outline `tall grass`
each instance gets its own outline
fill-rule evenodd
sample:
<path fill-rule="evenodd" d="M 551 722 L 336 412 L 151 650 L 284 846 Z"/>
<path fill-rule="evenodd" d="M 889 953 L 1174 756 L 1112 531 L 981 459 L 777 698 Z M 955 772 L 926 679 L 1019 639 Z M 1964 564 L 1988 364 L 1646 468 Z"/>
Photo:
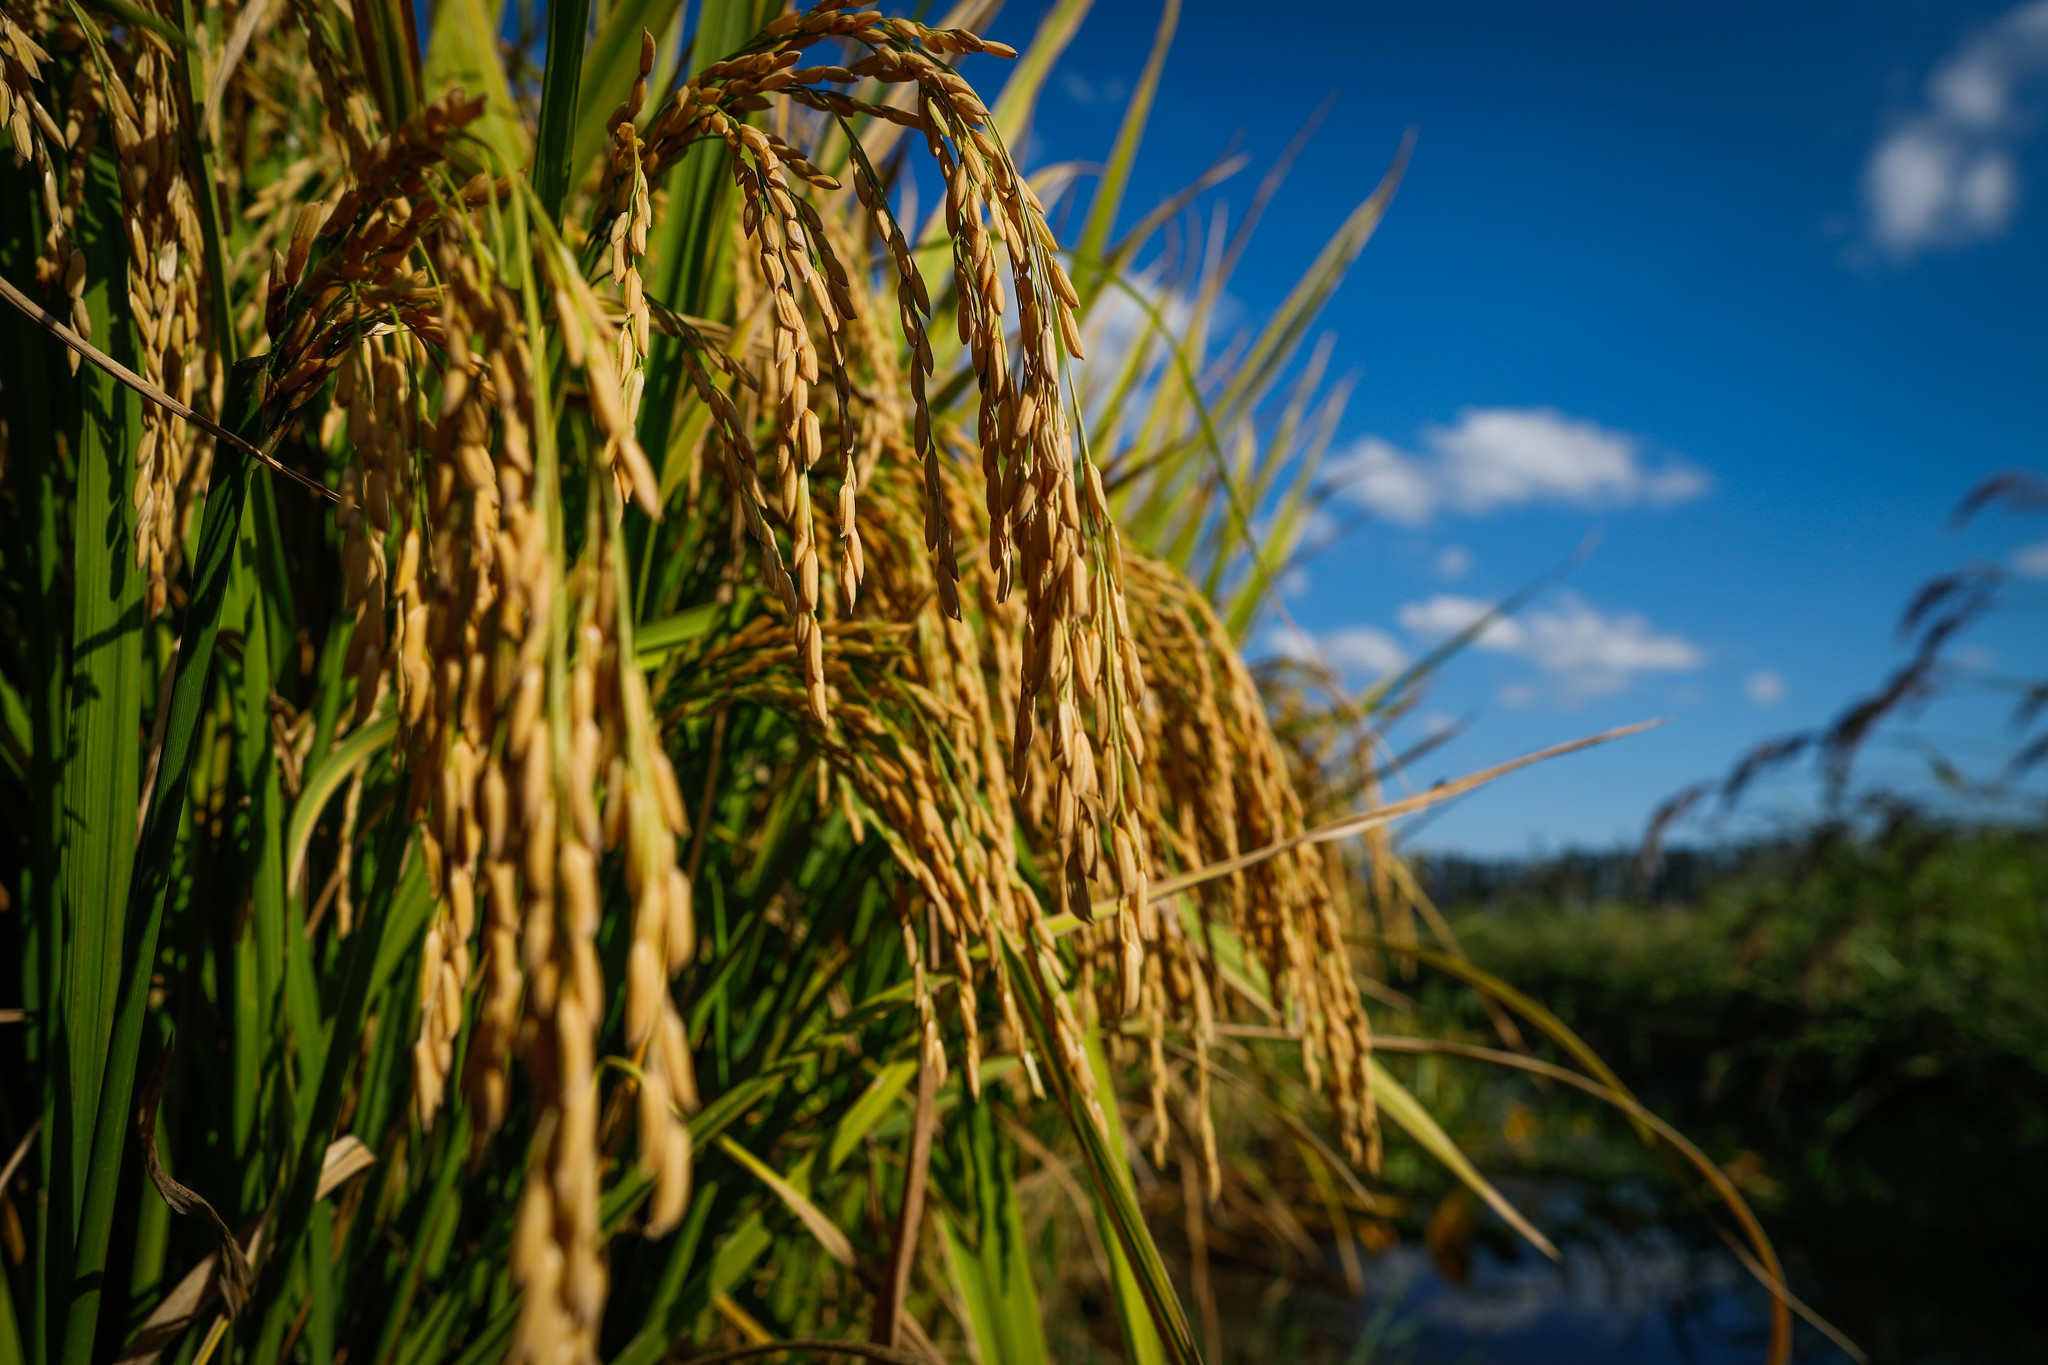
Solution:
<path fill-rule="evenodd" d="M 1157 347 L 1161 277 L 1133 272 L 1158 217 L 1113 236 L 1146 105 L 1136 100 L 1075 251 L 1063 253 L 1008 145 L 1086 5 L 1058 5 L 993 107 L 975 92 L 1012 53 L 964 31 L 827 5 L 802 13 L 736 0 L 688 16 L 674 0 L 552 5 L 507 52 L 488 6 L 442 0 L 424 34 L 402 0 L 66 4 L 11 5 L 0 25 L 12 167 L 0 168 L 6 627 L 0 653 L 9 940 L 22 991 L 0 1121 L 24 1158 L 6 1182 L 0 1361 L 651 1361 L 803 1341 L 879 1359 L 1046 1360 L 1044 1251 L 1020 1218 L 1021 1159 L 1072 1183 L 1127 1360 L 1195 1361 L 1201 1349 L 1131 1183 L 1177 1162 L 1192 1219 L 1224 1189 L 1217 1079 L 1298 1136 L 1337 1221 L 1371 1211 L 1384 1116 L 1543 1245 L 1376 1055 L 1360 970 L 1436 959 L 1584 1060 L 1584 1047 L 1489 977 L 1422 951 L 1412 917 L 1429 909 L 1383 840 L 1390 821 L 1500 772 L 1387 805 L 1372 764 L 1336 781 L 1308 735 L 1358 735 L 1412 700 L 1412 689 L 1288 704 L 1285 739 L 1238 647 L 1293 540 L 1334 407 L 1298 346 L 1392 195 L 1395 175 L 1361 205 L 1272 323 L 1219 368 L 1202 329 Z M 1140 337 L 1073 374 L 1116 299 L 1147 315 Z M 1339 840 L 1371 842 L 1377 937 L 1356 912 Z M 916 175 L 943 188 L 930 225 L 899 221 Z M 1197 318 L 1212 310 L 1228 266 L 1190 277 Z M 1199 1262 L 1192 1288 L 1209 1342 L 1216 1317 Z M 1583 1083 L 1628 1108 L 1612 1072 Z"/>

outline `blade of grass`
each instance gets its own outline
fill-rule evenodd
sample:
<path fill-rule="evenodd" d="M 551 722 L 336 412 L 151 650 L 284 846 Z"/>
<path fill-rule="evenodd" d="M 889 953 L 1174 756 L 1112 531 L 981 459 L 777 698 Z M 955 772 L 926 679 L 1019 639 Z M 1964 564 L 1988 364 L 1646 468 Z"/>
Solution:
<path fill-rule="evenodd" d="M 560 223 L 562 206 L 574 183 L 573 143 L 580 99 L 580 81 L 590 13 L 590 0 L 563 0 L 549 5 L 547 45 L 532 183 L 545 218 Z"/>
<path fill-rule="evenodd" d="M 142 707 L 143 582 L 134 565 L 132 508 L 129 496 L 133 447 L 140 434 L 140 408 L 133 395 L 95 368 L 78 374 L 73 432 L 76 452 L 72 534 L 71 702 L 62 795 L 58 900 L 66 951 L 61 1025 L 69 1052 L 63 1078 L 69 1111 L 58 1115 L 66 1136 L 69 1189 L 56 1192 L 68 1219 L 84 1204 L 95 1122 L 114 1024 L 140 779 L 138 728 Z M 88 264 L 85 300 L 94 332 L 132 359 L 135 340 L 125 286 L 127 241 L 112 149 L 99 147 L 87 162 L 85 195 L 78 217 L 78 236 Z"/>
<path fill-rule="evenodd" d="M 914 1059 L 894 1063 L 882 1068 L 836 1127 L 827 1155 L 826 1168 L 828 1172 L 836 1170 L 891 1109 L 918 1072 L 918 1064 Z"/>
<path fill-rule="evenodd" d="M 418 106 L 420 73 L 418 47 L 412 4 L 407 0 L 355 0 L 350 8 L 355 25 L 359 52 L 386 128 L 393 131 L 401 127 Z"/>
<path fill-rule="evenodd" d="M 505 169 L 526 167 L 530 153 L 528 136 L 497 49 L 497 8 L 485 0 L 440 0 L 435 7 L 423 79 L 423 93 L 431 99 L 457 84 L 473 97 L 481 94 L 485 100 L 484 112 L 467 130 L 487 145 Z"/>
<path fill-rule="evenodd" d="M 1556 1247 L 1479 1172 L 1428 1111 L 1376 1058 L 1371 1060 L 1374 1093 L 1380 1110 L 1478 1196 L 1506 1222 L 1552 1261 L 1562 1262 Z"/>
<path fill-rule="evenodd" d="M 225 444 L 216 452 L 193 573 L 194 587 L 181 644 L 164 746 L 127 900 L 126 947 L 119 960 L 124 973 L 106 1070 L 102 1078 L 72 1277 L 81 1288 L 70 1297 L 63 1339 L 62 1365 L 90 1365 L 127 1129 L 126 1117 L 132 1093 L 170 875 L 221 618 L 233 570 L 235 542 L 248 487 L 250 465 L 238 446 Z M 261 361 L 239 363 L 232 376 L 229 411 L 252 433 L 259 418 L 256 398 Z"/>
<path fill-rule="evenodd" d="M 1464 958 L 1409 945 L 1397 944 L 1380 936 L 1369 936 L 1369 941 L 1384 949 L 1402 952 L 1500 1002 L 1566 1051 L 1579 1065 L 1619 1095 L 1632 1100 L 1636 1097 L 1598 1053 L 1543 1004 Z M 1648 1137 L 1649 1130 L 1638 1122 L 1637 1127 Z"/>
<path fill-rule="evenodd" d="M 273 1250 L 263 1269 L 264 1287 L 272 1290 L 256 1359 L 266 1363 L 277 1358 L 277 1346 L 294 1306 L 286 1295 L 275 1292 L 291 1268 L 313 1204 L 325 1162 L 316 1158 L 331 1147 L 330 1136 L 343 1099 L 345 1082 L 356 1061 L 357 1045 L 367 1018 L 386 931 L 398 917 L 393 911 L 403 898 L 397 894 L 402 864 L 424 862 L 401 856 L 412 834 L 402 821 L 389 821 L 378 863 L 378 877 L 364 903 L 365 922 L 348 939 L 343 983 L 328 1037 L 321 1041 L 317 1088 L 298 1116 L 295 1135 L 297 1156 L 278 1216 Z M 307 948 L 301 934 L 293 949 L 303 956 Z"/>
<path fill-rule="evenodd" d="M 1166 1358 L 1178 1365 L 1199 1365 L 1200 1357 L 1184 1312 L 1124 1174 L 1125 1160 L 1087 1108 L 1063 1066 L 1055 1063 L 1042 1068 L 1081 1147 L 1100 1217 L 1114 1234 L 1106 1239 L 1127 1261 Z M 1005 935 L 1001 941 L 1009 977 L 1021 994 L 1022 1012 L 1040 1057 L 1056 1058 L 1062 1055 L 1051 1035 L 1049 988 L 1036 961 L 1026 962 Z M 1115 1103 L 1113 1091 L 1108 1091 L 1106 1108 Z"/>
<path fill-rule="evenodd" d="M 831 1257 L 844 1267 L 852 1268 L 855 1264 L 854 1248 L 846 1235 L 807 1197 L 765 1163 L 722 1133 L 714 1141 L 718 1149 L 753 1174 L 790 1210 Z"/>
<path fill-rule="evenodd" d="M 1162 1365 L 1168 1356 L 1161 1330 L 1152 1317 L 1148 1297 L 1124 1240 L 1123 1232 L 1112 1225 L 1104 1201 L 1098 1192 L 1091 1201 L 1094 1216 L 1111 1261 L 1111 1289 L 1119 1305 L 1118 1316 L 1130 1365 Z M 1127 1181 L 1128 1143 L 1114 1089 L 1115 1079 L 1096 1033 L 1091 1030 L 1084 1039 L 1090 1069 L 1105 1122 L 1107 1152 L 1115 1161 L 1113 1171 L 1119 1183 Z"/>
<path fill-rule="evenodd" d="M 285 841 L 287 852 L 286 886 L 297 886 L 313 831 L 327 803 L 371 757 L 384 750 L 397 731 L 397 716 L 385 715 L 358 728 L 316 764 L 303 780 L 299 796 L 293 808 Z"/>
<path fill-rule="evenodd" d="M 688 314 L 724 320 L 729 309 L 731 272 L 724 267 L 730 251 L 731 196 L 720 149 L 705 140 L 690 148 L 667 175 L 668 210 L 657 220 L 651 237 L 648 295 Z M 671 459 L 670 436 L 684 375 L 681 340 L 661 334 L 652 341 L 639 435 L 647 458 L 659 474 L 664 496 L 680 483 L 679 461 Z M 702 6 L 692 43 L 690 75 L 740 48 L 757 30 L 766 0 L 729 0 Z M 642 586 L 647 578 L 643 554 Z"/>
<path fill-rule="evenodd" d="M 637 627 L 635 638 L 638 665 L 643 671 L 656 668 L 681 645 L 702 637 L 711 631 L 725 607 L 715 602 L 701 605 Z"/>
<path fill-rule="evenodd" d="M 1403 139 L 1390 166 L 1372 193 L 1358 205 L 1321 251 L 1254 342 L 1216 403 L 1221 426 L 1233 425 L 1244 404 L 1270 386 L 1273 374 L 1283 367 L 1334 290 L 1376 230 L 1402 180 L 1416 138 L 1412 129 Z"/>
<path fill-rule="evenodd" d="M 951 1213 L 941 1210 L 939 1220 L 947 1265 L 968 1314 L 967 1325 L 978 1347 L 981 1365 L 1043 1365 L 1050 1359 L 1029 1264 L 1028 1245 L 1013 1181 L 987 1101 L 967 1105 L 961 1129 L 967 1151 L 967 1173 L 975 1207 L 975 1238 L 970 1242 Z"/>
<path fill-rule="evenodd" d="M 87 7 L 101 11 L 112 16 L 123 23 L 147 30 L 174 46 L 190 47 L 191 39 L 162 17 L 128 0 L 81 0 Z"/>
<path fill-rule="evenodd" d="M 588 168 L 604 148 L 608 137 L 607 123 L 615 107 L 626 99 L 637 76 L 642 30 L 660 37 L 672 29 L 681 6 L 680 0 L 619 0 L 600 16 L 596 30 L 584 53 L 580 78 L 579 110 L 572 138 L 571 175 Z M 660 104 L 663 88 L 650 81 L 649 114 Z"/>

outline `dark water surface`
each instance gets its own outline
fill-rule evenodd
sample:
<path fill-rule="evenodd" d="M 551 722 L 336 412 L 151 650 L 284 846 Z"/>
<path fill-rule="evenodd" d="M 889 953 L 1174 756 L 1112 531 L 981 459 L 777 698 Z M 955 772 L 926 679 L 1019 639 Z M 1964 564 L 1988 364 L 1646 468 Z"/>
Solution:
<path fill-rule="evenodd" d="M 1564 1247 L 1561 1266 L 1532 1255 L 1510 1261 L 1484 1250 L 1475 1251 L 1466 1284 L 1448 1284 L 1421 1248 L 1398 1247 L 1368 1262 L 1369 1300 L 1350 1359 L 1356 1363 L 1406 1361 L 1428 1365 L 1736 1365 L 1762 1361 L 1767 1353 L 1768 1297 L 1731 1254 L 1687 1248 L 1675 1237 L 1653 1232 Z M 1816 1365 L 1845 1365 L 1849 1357 L 1801 1324 L 1796 1359 Z"/>

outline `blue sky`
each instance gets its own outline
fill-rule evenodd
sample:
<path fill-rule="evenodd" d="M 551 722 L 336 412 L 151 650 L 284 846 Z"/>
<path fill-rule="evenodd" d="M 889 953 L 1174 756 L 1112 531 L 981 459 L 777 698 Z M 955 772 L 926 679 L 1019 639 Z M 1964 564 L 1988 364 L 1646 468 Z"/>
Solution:
<path fill-rule="evenodd" d="M 1900 661 L 1891 628 L 1916 585 L 1977 555 L 2047 571 L 2048 520 L 1991 515 L 1957 535 L 1947 513 L 1987 473 L 2048 461 L 2048 3 L 1574 4 L 1570 3 L 1295 4 L 1279 10 L 1188 0 L 1124 216 L 1131 217 L 1196 177 L 1239 133 L 1254 166 L 1220 194 L 1241 209 L 1262 171 L 1326 95 L 1335 104 L 1262 226 L 1231 288 L 1249 320 L 1272 308 L 1414 126 L 1420 138 L 1398 200 L 1323 320 L 1336 339 L 1332 373 L 1356 378 L 1337 451 L 1352 488 L 1332 509 L 1365 521 L 1312 564 L 1288 601 L 1294 617 L 1357 682 L 1603 533 L 1588 563 L 1445 676 L 1423 710 L 1470 727 L 1411 775 L 1418 785 L 1628 720 L 1672 716 L 1662 730 L 1513 779 L 1468 800 L 1417 836 L 1422 846 L 1504 854 L 1634 839 L 1653 805 L 1687 782 L 1720 773 L 1756 740 L 1824 721 Z M 1050 85 L 1033 140 L 1039 160 L 1102 159 L 1149 46 L 1158 9 L 1126 0 L 1100 0 Z M 1925 720 L 1965 762 L 1997 757 L 2001 711 L 1957 703 Z M 1983 667 L 2012 673 L 2044 663 L 2036 620 L 2013 619 L 1973 637 Z M 1873 750 L 1871 776 L 1922 783 L 1925 763 L 1894 742 Z M 1767 787 L 1753 808 L 1760 819 L 1799 809 L 1810 787 L 1790 776 Z M 1023 47 L 1046 6 L 1012 2 L 990 32 Z"/>

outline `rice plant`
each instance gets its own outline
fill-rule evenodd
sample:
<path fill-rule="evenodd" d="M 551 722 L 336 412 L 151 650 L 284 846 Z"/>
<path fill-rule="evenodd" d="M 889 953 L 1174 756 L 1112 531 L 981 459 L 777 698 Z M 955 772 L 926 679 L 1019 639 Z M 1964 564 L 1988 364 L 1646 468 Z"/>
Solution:
<path fill-rule="evenodd" d="M 1132 265 L 1157 218 L 1110 240 L 1146 101 L 1134 109 L 1077 247 L 1064 251 L 1009 143 L 1085 4 L 1059 5 L 993 105 L 977 92 L 1018 54 L 967 31 L 843 6 L 568 0 L 502 17 L 474 0 L 368 0 L 9 0 L 0 22 L 3 466 L 0 679 L 6 951 L 21 994 L 4 1039 L 0 1361 L 632 1362 L 814 1350 L 889 1360 L 1051 1358 L 1037 1298 L 1045 1251 L 1020 1216 L 1019 1165 L 1074 1166 L 1127 1360 L 1196 1361 L 1202 1352 L 1131 1187 L 1132 1163 L 1179 1164 L 1193 1208 L 1219 1192 L 1218 1086 L 1271 1103 L 1343 1203 L 1368 1209 L 1385 1116 L 1544 1245 L 1379 1060 L 1359 976 L 1361 933 L 1407 965 L 1429 960 L 1534 1021 L 1587 1070 L 1564 1073 L 1654 1127 L 1612 1074 L 1539 1009 L 1414 935 L 1387 826 L 1519 763 L 1394 802 L 1329 781 L 1312 748 L 1280 735 L 1240 648 L 1304 504 L 1271 481 L 1315 456 L 1301 425 L 1316 366 L 1273 408 L 1307 327 L 1393 193 L 1389 176 L 1218 390 L 1203 343 L 1097 359 L 1153 396 L 1145 423 L 1112 432 L 1074 374 L 1104 299 L 1146 296 Z M 1354 915 L 1338 841 L 1368 834 L 1384 939 Z M 1385 694 L 1315 713 L 1353 736 L 1390 705 Z M 929 227 L 905 219 L 917 177 L 941 193 Z"/>

